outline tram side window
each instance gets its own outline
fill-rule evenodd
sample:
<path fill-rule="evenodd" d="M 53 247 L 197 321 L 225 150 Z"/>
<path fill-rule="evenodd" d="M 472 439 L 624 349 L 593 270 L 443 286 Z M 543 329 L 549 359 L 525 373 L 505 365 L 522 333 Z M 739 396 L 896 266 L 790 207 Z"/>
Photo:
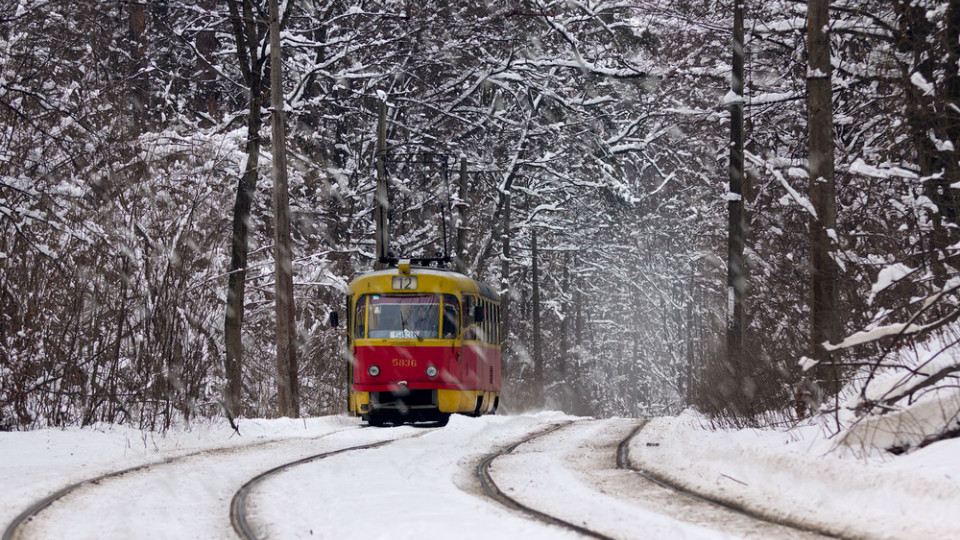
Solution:
<path fill-rule="evenodd" d="M 354 298 L 351 294 L 346 299 L 346 303 L 344 313 L 346 318 L 345 325 L 345 331 L 349 336 L 352 332 L 355 327 L 355 314 L 351 308 L 353 304 Z"/>
<path fill-rule="evenodd" d="M 499 338 L 499 344 L 502 344 L 505 338 L 506 329 L 503 322 L 502 315 L 502 306 L 498 305 L 497 308 L 498 324 L 501 329 L 501 332 Z"/>
<path fill-rule="evenodd" d="M 482 342 L 486 342 L 486 332 L 487 316 L 486 309 L 484 301 L 482 297 L 478 297 L 477 304 L 483 309 L 484 313 L 484 320 L 477 324 L 477 339 Z"/>
<path fill-rule="evenodd" d="M 485 343 L 491 342 L 492 334 L 491 329 L 492 315 L 492 311 L 490 308 L 490 303 L 487 299 L 482 299 L 482 303 L 484 311 L 483 331 L 482 338 Z"/>
<path fill-rule="evenodd" d="M 502 316 L 502 306 L 498 305 L 497 310 L 498 325 L 501 329 L 501 333 L 499 337 L 499 344 L 502 344 L 505 338 L 505 330 L 503 321 Z"/>
<path fill-rule="evenodd" d="M 490 343 L 495 344 L 496 342 L 498 330 L 497 326 L 496 317 L 496 312 L 495 305 L 492 301 L 488 301 L 488 306 L 490 317 L 490 330 L 489 337 Z"/>
<path fill-rule="evenodd" d="M 454 295 L 445 294 L 443 297 L 442 339 L 453 339 L 458 336 L 458 332 L 460 316 L 459 303 L 457 299 Z"/>
<path fill-rule="evenodd" d="M 365 296 L 359 299 L 356 305 L 356 310 L 354 319 L 355 327 L 354 337 L 358 338 L 365 338 L 366 309 L 367 297 Z"/>
<path fill-rule="evenodd" d="M 471 296 L 464 296 L 464 311 L 463 309 L 464 324 L 467 329 L 465 333 L 464 339 L 469 341 L 478 339 L 477 338 L 476 326 L 471 326 L 475 324 L 474 316 L 474 307 L 476 304 L 475 297 Z"/>

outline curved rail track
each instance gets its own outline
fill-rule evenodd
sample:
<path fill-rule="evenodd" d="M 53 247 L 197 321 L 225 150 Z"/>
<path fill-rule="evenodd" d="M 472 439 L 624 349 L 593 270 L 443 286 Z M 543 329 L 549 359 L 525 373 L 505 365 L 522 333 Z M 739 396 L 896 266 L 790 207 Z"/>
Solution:
<path fill-rule="evenodd" d="M 742 505 L 705 496 L 645 471 L 637 469 L 630 461 L 629 448 L 631 442 L 648 422 L 645 418 L 621 440 L 616 449 L 616 468 L 628 472 L 632 472 L 649 482 L 669 491 L 698 502 L 722 508 L 727 511 L 742 515 L 750 519 L 803 532 L 833 538 L 842 538 L 834 533 L 818 529 L 807 524 L 773 517 L 756 512 Z M 507 507 L 518 511 L 543 522 L 575 532 L 588 537 L 604 540 L 613 540 L 615 537 L 569 521 L 533 508 L 504 493 L 493 480 L 489 470 L 491 465 L 497 458 L 511 453 L 519 447 L 536 439 L 545 436 L 572 425 L 574 421 L 554 425 L 547 429 L 536 432 L 482 459 L 476 469 L 482 487 L 488 496 Z"/>
<path fill-rule="evenodd" d="M 235 531 L 242 539 L 255 540 L 259 538 L 253 529 L 247 517 L 246 508 L 246 498 L 258 484 L 270 477 L 294 467 L 348 452 L 378 448 L 405 438 L 396 438 L 382 441 L 349 447 L 310 456 L 275 467 L 256 476 L 247 482 L 236 492 L 231 501 L 230 510 L 230 520 Z M 418 437 L 422 435 L 414 435 Z"/>
<path fill-rule="evenodd" d="M 43 498 L 36 501 L 12 520 L 4 530 L 0 540 L 20 540 L 23 536 L 23 527 L 31 522 L 45 510 L 59 500 L 84 487 L 92 485 L 98 485 L 103 481 L 121 477 L 125 475 L 159 466 L 172 464 L 199 456 L 206 456 L 234 452 L 240 449 L 254 448 L 280 442 L 275 439 L 238 447 L 229 447 L 201 450 L 139 465 L 95 476 L 66 486 Z M 329 432 L 314 438 L 316 440 L 359 428 L 352 427 Z"/>
<path fill-rule="evenodd" d="M 490 474 L 489 469 L 493 461 L 499 457 L 510 453 L 520 446 L 541 437 L 557 431 L 572 424 L 574 422 L 564 422 L 534 433 L 527 437 L 495 453 L 489 455 L 480 461 L 476 469 L 481 485 L 488 496 L 505 506 L 519 511 L 546 523 L 570 530 L 586 536 L 603 540 L 613 540 L 613 538 L 598 532 L 553 516 L 530 507 L 505 494 L 496 484 Z"/>
<path fill-rule="evenodd" d="M 67 486 L 37 501 L 12 520 L 3 533 L 2 540 L 21 539 L 22 527 L 34 519 L 44 510 L 57 501 L 78 489 L 87 485 L 97 484 L 104 480 L 110 479 L 155 466 L 167 464 L 183 459 L 206 453 L 203 451 L 140 465 L 90 478 Z"/>
<path fill-rule="evenodd" d="M 720 507 L 756 520 L 831 538 L 844 538 L 835 533 L 825 530 L 794 520 L 774 517 L 754 510 L 745 505 L 734 502 L 707 496 L 670 481 L 665 478 L 635 467 L 630 460 L 629 453 L 629 446 L 631 441 L 645 426 L 648 420 L 645 420 L 632 430 L 620 443 L 617 448 L 616 464 L 618 469 L 630 471 L 640 476 L 646 480 L 663 488 L 677 493 L 700 502 Z"/>
<path fill-rule="evenodd" d="M 737 503 L 705 496 L 675 483 L 659 475 L 638 469 L 630 460 L 630 444 L 647 423 L 643 420 L 630 430 L 616 447 L 615 467 L 620 470 L 634 473 L 648 482 L 684 497 L 742 515 L 753 520 L 832 538 L 843 538 L 835 533 L 789 519 L 763 514 Z M 573 425 L 575 420 L 553 424 L 480 459 L 475 470 L 481 487 L 488 496 L 502 505 L 541 521 L 591 538 L 610 540 L 614 537 L 580 524 L 574 523 L 531 507 L 506 494 L 495 482 L 489 469 L 497 458 L 510 454 L 523 445 Z M 197 451 L 104 474 L 69 485 L 35 502 L 15 518 L 4 531 L 0 540 L 18 540 L 24 536 L 25 526 L 54 503 L 81 488 L 154 467 L 171 464 L 204 455 L 213 455 L 237 451 L 238 446 Z M 235 492 L 230 504 L 230 519 L 232 527 L 242 539 L 259 539 L 248 518 L 246 505 L 248 496 L 264 480 L 295 467 L 345 453 L 379 448 L 401 440 L 418 437 L 429 432 L 418 435 L 399 437 L 342 448 L 312 455 L 274 467 L 253 477 Z M 272 440 L 238 448 L 250 448 L 279 442 Z M 319 439 L 357 428 L 329 432 L 314 439 Z"/>

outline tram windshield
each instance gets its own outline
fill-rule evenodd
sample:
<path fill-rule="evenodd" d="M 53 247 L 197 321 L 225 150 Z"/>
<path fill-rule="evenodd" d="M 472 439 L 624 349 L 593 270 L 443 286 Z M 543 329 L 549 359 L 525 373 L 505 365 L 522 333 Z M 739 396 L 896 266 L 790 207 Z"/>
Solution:
<path fill-rule="evenodd" d="M 451 295 L 365 295 L 359 299 L 357 306 L 357 321 L 356 336 L 377 339 L 435 339 L 439 338 L 452 339 L 456 337 L 459 324 L 459 304 L 455 296 Z"/>

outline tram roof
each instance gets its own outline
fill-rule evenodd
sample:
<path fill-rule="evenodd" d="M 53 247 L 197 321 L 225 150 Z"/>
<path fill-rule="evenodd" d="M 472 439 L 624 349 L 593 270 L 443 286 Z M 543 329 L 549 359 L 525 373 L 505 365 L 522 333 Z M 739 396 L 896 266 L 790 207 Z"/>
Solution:
<path fill-rule="evenodd" d="M 409 265 L 409 275 L 422 276 L 430 276 L 438 278 L 438 282 L 445 280 L 450 280 L 456 283 L 456 287 L 462 292 L 475 293 L 499 301 L 499 294 L 489 285 L 473 279 L 455 270 L 440 268 Z M 349 293 L 362 292 L 357 289 L 361 283 L 372 281 L 379 281 L 384 278 L 403 274 L 398 266 L 394 266 L 385 269 L 368 272 L 355 277 L 351 282 L 348 289 Z"/>

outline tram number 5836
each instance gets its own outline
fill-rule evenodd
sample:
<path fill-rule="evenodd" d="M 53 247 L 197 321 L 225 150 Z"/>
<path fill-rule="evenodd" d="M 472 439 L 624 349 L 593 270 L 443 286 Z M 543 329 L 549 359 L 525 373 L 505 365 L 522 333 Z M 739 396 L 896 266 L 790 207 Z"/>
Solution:
<path fill-rule="evenodd" d="M 417 367 L 417 363 L 415 359 L 404 358 L 402 359 L 392 359 L 392 367 L 402 367 L 413 368 Z"/>
<path fill-rule="evenodd" d="M 417 290 L 417 277 L 415 276 L 400 275 L 400 276 L 392 276 L 392 288 L 395 290 Z"/>

